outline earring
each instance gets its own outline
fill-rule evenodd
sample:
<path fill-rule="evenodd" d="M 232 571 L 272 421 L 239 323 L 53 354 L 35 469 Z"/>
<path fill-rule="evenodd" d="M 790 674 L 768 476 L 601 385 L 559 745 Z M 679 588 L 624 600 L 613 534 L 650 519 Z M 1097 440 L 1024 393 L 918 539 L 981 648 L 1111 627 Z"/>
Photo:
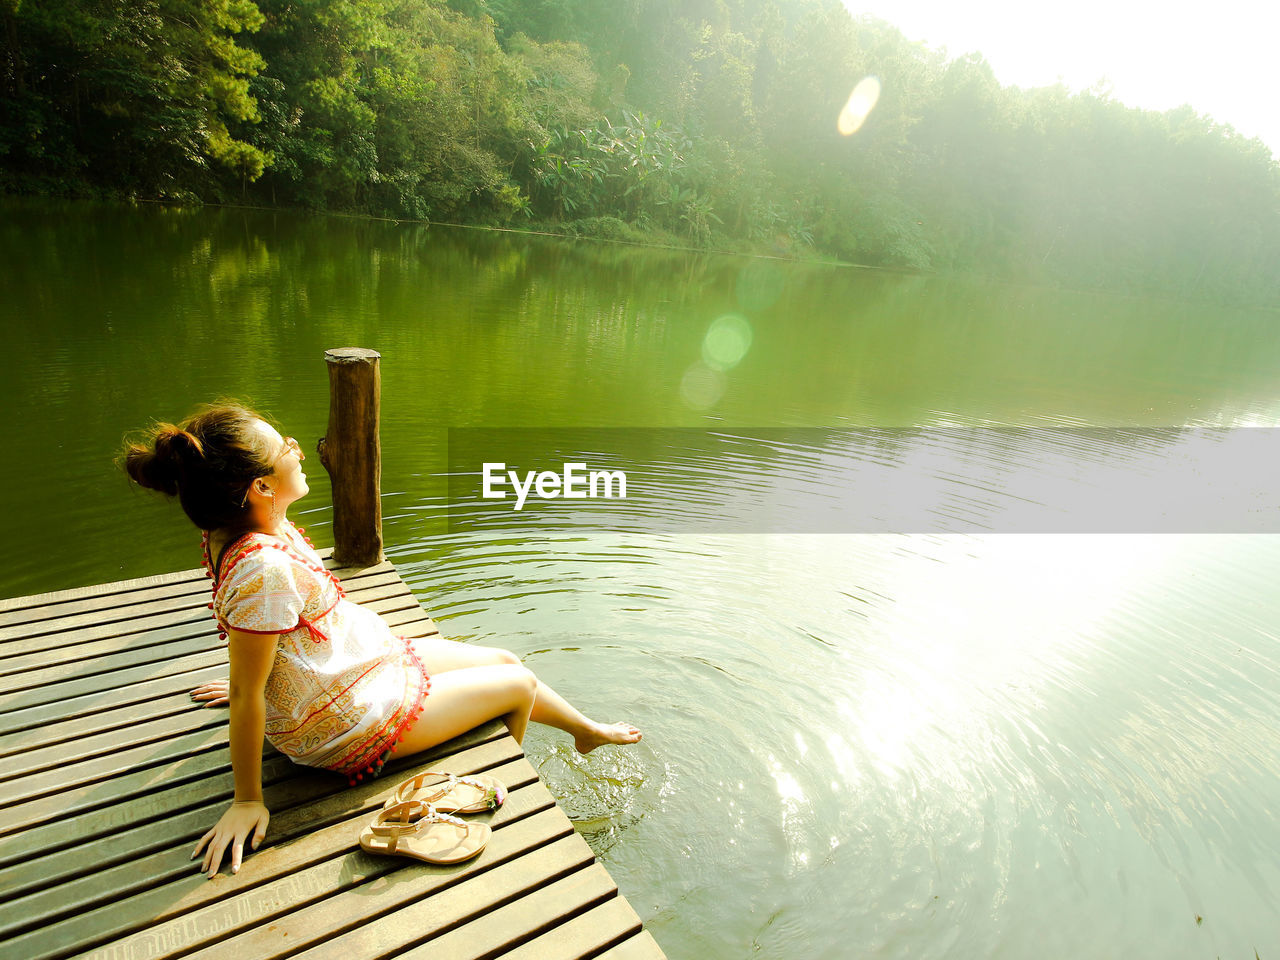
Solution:
<path fill-rule="evenodd" d="M 271 516 L 272 525 L 278 524 L 281 518 L 277 502 L 274 496 L 274 493 L 268 493 L 272 503 Z"/>

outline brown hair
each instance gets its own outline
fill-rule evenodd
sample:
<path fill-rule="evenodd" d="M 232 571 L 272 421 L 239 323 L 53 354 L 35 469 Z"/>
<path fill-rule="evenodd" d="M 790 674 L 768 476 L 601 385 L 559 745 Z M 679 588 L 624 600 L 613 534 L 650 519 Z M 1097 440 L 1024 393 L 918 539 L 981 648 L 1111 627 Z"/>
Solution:
<path fill-rule="evenodd" d="M 271 474 L 273 467 L 252 424 L 266 418 L 236 402 L 220 401 L 205 405 L 179 425 L 165 422 L 156 423 L 142 438 L 142 442 L 129 441 L 116 462 L 141 486 L 178 497 L 182 508 L 196 526 L 206 531 L 243 524 L 250 509 L 245 500 L 250 484 L 257 478 Z"/>

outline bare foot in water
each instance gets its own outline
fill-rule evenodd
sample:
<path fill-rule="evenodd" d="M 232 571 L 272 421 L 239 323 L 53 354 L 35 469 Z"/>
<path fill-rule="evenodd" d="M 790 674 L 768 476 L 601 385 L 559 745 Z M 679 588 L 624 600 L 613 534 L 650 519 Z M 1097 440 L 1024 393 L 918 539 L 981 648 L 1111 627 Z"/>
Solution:
<path fill-rule="evenodd" d="M 611 724 L 594 723 L 590 730 L 575 737 L 575 744 L 578 751 L 586 755 L 597 747 L 607 744 L 629 744 L 641 741 L 642 735 L 638 729 L 629 723 L 620 722 Z"/>

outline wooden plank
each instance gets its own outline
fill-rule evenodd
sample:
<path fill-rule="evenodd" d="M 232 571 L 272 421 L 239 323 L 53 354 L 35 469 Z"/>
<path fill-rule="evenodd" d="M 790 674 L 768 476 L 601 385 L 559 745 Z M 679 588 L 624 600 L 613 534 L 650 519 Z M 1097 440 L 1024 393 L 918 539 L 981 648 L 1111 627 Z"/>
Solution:
<path fill-rule="evenodd" d="M 187 588 L 183 594 L 164 599 L 148 599 L 132 594 L 101 598 L 98 609 L 82 611 L 79 604 L 59 606 L 57 615 L 37 622 L 21 625 L 29 631 L 37 630 L 41 633 L 57 630 L 70 630 L 100 622 L 105 619 L 128 619 L 169 609 L 178 609 L 184 606 L 206 608 L 213 596 L 211 580 L 206 579 Z M 368 568 L 346 579 L 339 577 L 346 594 L 368 593 L 392 585 L 399 591 L 408 594 L 413 594 L 391 565 L 383 565 L 377 568 Z M 16 632 L 19 628 L 10 625 L 5 631 Z M 115 599 L 116 603 L 106 606 L 107 600 Z M 334 569 L 336 576 L 341 571 Z"/>
<path fill-rule="evenodd" d="M 265 846 L 246 858 L 239 874 L 208 881 L 188 857 L 196 838 L 187 838 L 148 859 L 163 862 L 163 882 L 145 889 L 113 889 L 108 878 L 91 874 L 77 882 L 22 898 L 0 912 L 8 920 L 0 935 L 23 934 L 11 942 L 29 960 L 126 941 L 122 948 L 133 955 L 150 956 L 144 943 L 188 941 L 182 931 L 192 928 L 190 916 L 198 911 L 225 912 L 241 898 L 247 905 L 273 896 L 279 910 L 285 910 L 291 896 L 300 903 L 331 891 L 324 878 L 311 885 L 296 878 L 304 871 L 354 852 L 355 837 L 399 781 L 393 780 L 346 791 L 275 815 Z M 503 778 L 513 792 L 492 820 L 496 829 L 554 807 L 554 801 L 523 757 L 487 771 Z M 507 736 L 479 751 L 472 750 L 423 762 L 402 772 L 424 769 L 443 760 L 460 772 L 475 772 L 465 758 L 519 751 Z M 401 866 L 397 858 L 374 858 L 383 873 Z M 221 936 L 230 929 L 225 921 L 213 921 Z M 75 894 L 76 904 L 69 906 L 67 894 Z M 61 904 L 49 895 L 61 891 Z"/>
<path fill-rule="evenodd" d="M 594 958 L 594 960 L 666 960 L 666 956 L 648 931 L 641 931 L 638 935 L 631 937 Z"/>
<path fill-rule="evenodd" d="M 59 614 L 38 621 L 0 627 L 0 650 L 12 656 L 15 647 L 27 649 L 44 639 L 39 649 L 49 648 L 55 643 L 68 643 L 67 633 L 81 630 L 82 642 L 137 632 L 132 626 L 135 622 L 145 629 L 148 625 L 187 620 L 200 616 L 208 620 L 211 593 L 207 590 L 186 595 L 138 603 L 131 602 L 132 597 L 116 596 L 117 603 L 109 607 L 88 612 Z"/>
<path fill-rule="evenodd" d="M 185 912 L 172 921 L 92 950 L 87 956 L 109 960 L 157 960 L 178 955 L 206 960 L 269 958 L 323 943 L 327 956 L 335 956 L 332 939 L 369 919 L 372 910 L 379 916 L 485 873 L 534 849 L 552 870 L 563 870 L 584 857 L 580 849 L 566 849 L 566 841 L 585 847 L 558 809 L 551 807 L 495 831 L 482 855 L 462 865 L 438 866 L 367 854 L 355 847 L 360 822 L 344 824 L 348 852 L 226 898 L 207 907 Z"/>
<path fill-rule="evenodd" d="M 109 689 L 102 689 L 63 699 L 57 699 L 0 713 L 0 730 L 7 735 L 49 729 L 78 721 L 89 721 L 116 708 L 126 709 L 132 707 L 144 710 L 144 705 L 181 692 L 185 693 L 196 685 L 227 675 L 227 662 L 225 656 L 204 667 L 145 682 Z"/>
<path fill-rule="evenodd" d="M 191 875 L 191 864 L 182 858 L 172 859 L 172 849 L 190 849 L 224 810 L 233 793 L 234 783 L 228 772 L 215 789 L 176 788 L 149 799 L 152 810 L 160 809 L 160 816 L 141 817 L 130 803 L 97 811 L 84 823 L 66 821 L 55 835 L 57 840 L 72 832 L 71 842 L 57 849 L 31 841 L 28 834 L 19 834 L 8 841 L 0 840 L 6 865 L 0 871 L 0 917 L 8 915 L 9 898 L 47 886 L 67 885 L 76 878 L 87 878 L 73 902 L 87 904 L 123 891 L 151 886 L 173 876 Z M 372 789 L 382 790 L 405 776 L 406 764 L 392 764 L 383 778 L 353 789 L 341 777 L 318 772 L 309 774 L 279 755 L 264 767 L 265 798 L 274 815 L 267 846 L 289 837 L 292 821 L 285 811 L 301 804 L 315 805 L 316 815 L 335 819 Z M 465 772 L 476 772 L 521 755 L 500 722 L 492 721 L 421 755 L 425 764 L 446 757 Z M 86 858 L 84 845 L 91 844 L 91 856 Z M 143 862 L 150 853 L 160 858 Z M 111 825 L 104 833 L 102 823 Z M 111 871 L 118 864 L 123 870 Z"/>
<path fill-rule="evenodd" d="M 8 614 L 43 605 L 70 602 L 111 593 L 123 593 L 130 590 L 141 590 L 185 580 L 206 580 L 205 567 L 187 567 L 186 570 L 177 570 L 167 573 L 152 573 L 148 576 L 73 587 L 67 590 L 53 590 L 47 593 L 0 599 L 0 614 Z M 342 577 L 355 576 L 363 570 L 374 570 L 384 565 L 379 563 L 371 567 L 338 567 L 333 564 L 333 547 L 322 547 L 315 550 L 330 570 L 342 571 Z M 200 544 L 196 543 L 193 553 L 200 553 Z"/>
<path fill-rule="evenodd" d="M 0 835 L 10 829 L 10 811 L 25 803 L 54 794 L 54 807 L 65 812 L 79 807 L 80 787 L 111 781 L 115 778 L 162 764 L 172 763 L 225 746 L 228 734 L 219 726 L 195 726 L 178 724 L 170 737 L 148 741 L 136 746 L 114 750 L 84 759 L 66 763 L 52 769 L 0 781 L 0 805 L 8 809 L 0 809 Z M 93 793 L 97 794 L 100 788 L 94 788 Z"/>
<path fill-rule="evenodd" d="M 34 729 L 22 729 L 0 733 L 0 758 L 22 756 L 11 763 L 19 770 L 10 771 L 10 775 L 20 775 L 40 769 L 53 748 L 73 740 L 84 745 L 78 759 L 93 755 L 99 742 L 115 747 L 126 746 L 149 739 L 151 725 L 164 722 L 177 715 L 185 714 L 191 729 L 201 726 L 227 722 L 228 713 L 225 707 L 208 707 L 190 699 L 189 692 L 195 684 L 188 681 L 174 684 L 167 690 L 157 690 L 149 699 L 86 715 L 75 715 L 64 719 L 48 718 Z M 227 676 L 225 667 L 220 670 L 212 669 L 208 672 L 209 679 Z M 16 718 L 19 714 L 13 712 L 0 719 Z"/>
<path fill-rule="evenodd" d="M 74 827 L 93 811 L 95 817 L 102 815 L 101 808 L 118 806 L 125 800 L 136 800 L 133 813 L 155 816 L 172 808 L 172 802 L 156 800 L 164 795 L 156 792 L 159 787 L 170 789 L 186 783 L 183 795 L 192 795 L 221 784 L 223 771 L 229 775 L 230 765 L 225 733 L 220 729 L 201 730 L 180 739 L 181 743 L 167 747 L 165 761 L 153 766 L 139 765 L 113 769 L 109 759 L 89 762 L 101 765 L 104 781 L 92 781 L 83 786 L 69 788 L 59 794 L 13 803 L 0 808 L 0 865 L 11 856 L 9 848 L 15 837 L 30 837 L 44 834 L 40 827 L 53 821 L 54 833 L 59 825 L 67 825 L 67 841 L 74 838 Z M 52 836 L 46 836 L 39 849 L 67 845 Z M 267 775 L 267 767 L 285 759 L 276 754 L 269 760 L 264 760 L 264 779 Z"/>
<path fill-rule="evenodd" d="M 102 620 L 64 632 L 50 632 L 21 644 L 10 643 L 6 648 L 10 655 L 0 657 L 0 675 L 16 675 L 56 663 L 86 661 L 122 653 L 138 653 L 149 647 L 197 636 L 216 637 L 218 627 L 207 604 L 207 596 L 180 609 L 116 621 Z M 387 582 L 348 592 L 349 598 L 360 605 L 387 612 L 421 606 L 400 582 Z"/>
<path fill-rule="evenodd" d="M 83 759 L 101 752 L 155 739 L 148 725 L 182 713 L 191 713 L 191 728 L 225 722 L 227 715 L 221 708 L 208 708 L 190 700 L 189 691 L 199 683 L 226 678 L 225 658 L 220 666 L 207 667 L 188 676 L 154 682 L 135 696 L 106 696 L 79 706 L 63 707 L 69 700 L 0 715 L 0 758 L 25 754 L 25 758 L 0 774 L 0 778 L 22 775 L 73 759 Z M 424 614 L 417 616 L 410 610 L 403 614 L 411 619 L 391 625 L 397 634 L 412 638 L 437 635 L 435 624 Z M 54 745 L 79 740 L 81 752 L 72 758 L 56 751 L 47 753 Z"/>
<path fill-rule="evenodd" d="M 209 580 L 203 577 L 188 579 L 184 573 L 180 579 L 147 588 L 107 593 L 74 601 L 33 606 L 24 610 L 5 612 L 0 612 L 0 627 L 7 629 L 22 624 L 37 624 L 47 619 L 64 616 L 70 613 L 85 613 L 97 610 L 107 611 L 121 605 L 159 601 L 180 597 L 195 598 L 203 591 L 207 595 Z"/>
<path fill-rule="evenodd" d="M 179 690 L 184 692 L 201 683 L 226 676 L 227 660 L 225 646 L 216 651 L 185 659 L 184 663 L 174 665 L 173 670 L 145 669 L 111 677 L 117 684 L 113 687 L 87 682 L 83 678 L 10 694 L 0 694 L 0 731 L 10 733 L 39 728 L 43 730 L 50 724 L 82 718 L 125 705 L 143 703 Z M 383 618 L 398 635 L 414 639 L 439 635 L 436 626 L 419 608 L 384 614 Z"/>
<path fill-rule="evenodd" d="M 34 632 L 41 632 L 43 622 L 134 604 L 143 604 L 176 596 L 210 596 L 210 581 L 202 566 L 159 577 L 143 577 L 142 585 L 132 586 L 137 581 L 122 580 L 80 589 L 0 600 L 0 636 L 12 636 L 16 626 L 27 625 Z M 371 567 L 338 567 L 329 556 L 329 550 L 319 550 L 326 568 L 346 584 L 394 573 L 400 578 L 392 563 L 384 562 Z"/>
<path fill-rule="evenodd" d="M 188 654 L 179 658 L 99 673 L 86 673 L 80 676 L 65 676 L 69 669 L 61 665 L 49 668 L 48 674 L 27 673 L 12 679 L 8 688 L 0 697 L 0 714 L 97 692 L 109 687 L 126 686 L 226 662 L 225 647 L 215 637 L 216 649 L 201 653 Z M 408 636 L 406 629 L 413 631 L 412 636 L 433 635 L 437 630 L 415 600 L 412 605 L 405 603 L 401 608 L 380 614 L 396 633 Z M 4 717 L 0 715 L 0 729 L 12 729 L 4 723 Z"/>
<path fill-rule="evenodd" d="M 207 728 L 225 726 L 228 718 L 226 709 L 208 709 L 197 706 L 185 695 L 166 698 L 172 705 L 168 712 L 131 722 L 119 716 L 129 714 L 129 707 L 117 712 L 117 726 L 103 730 L 104 725 L 80 718 L 77 722 L 88 732 L 51 744 L 46 741 L 37 748 L 28 733 L 0 735 L 0 757 L 14 756 L 0 774 L 0 803 L 6 798 L 4 781 L 28 779 L 37 774 L 48 775 L 48 771 L 74 770 L 76 764 Z"/>
<path fill-rule="evenodd" d="M 43 607 L 108 595 L 166 585 L 187 580 L 207 579 L 203 568 L 198 567 L 185 570 L 117 581 L 13 598 L 0 599 L 0 614 L 6 617 L 6 623 L 12 617 L 26 611 L 33 611 Z"/>
<path fill-rule="evenodd" d="M 21 653 L 23 667 L 8 672 L 16 674 L 25 687 L 41 681 L 29 679 L 24 673 L 51 665 L 59 666 L 68 662 L 79 666 L 84 673 L 106 673 L 106 668 L 98 667 L 91 657 L 82 658 L 75 656 L 75 648 L 81 644 L 105 647 L 115 640 L 116 651 L 139 649 L 196 637 L 216 638 L 217 627 L 208 608 L 202 605 L 199 610 L 193 606 L 180 611 L 163 613 L 120 622 L 106 622 L 80 629 L 77 633 L 64 636 L 56 634 L 34 639 Z M 41 639 L 48 641 L 46 646 L 39 646 Z"/>
<path fill-rule="evenodd" d="M 598 863 L 593 863 L 553 882 L 537 885 L 535 881 L 520 891 L 520 897 L 397 956 L 403 960 L 473 960 L 477 957 L 498 955 L 534 938 L 558 940 L 559 925 L 565 920 L 605 902 L 617 902 L 617 888 L 605 869 Z M 487 887 L 477 887 L 466 892 L 475 900 L 500 903 L 505 890 L 491 882 Z M 406 910 L 392 916 L 397 928 L 419 921 L 420 917 L 409 917 Z M 547 953 L 530 953 L 527 960 L 547 960 Z"/>
<path fill-rule="evenodd" d="M 108 674 L 114 671 L 151 663 L 161 663 L 214 650 L 223 645 L 212 624 L 192 620 L 180 626 L 186 635 L 155 643 L 153 635 L 144 635 L 136 648 L 128 648 L 128 636 L 120 638 L 125 648 L 119 652 L 81 659 L 73 657 L 45 657 L 44 662 L 34 664 L 7 677 L 4 681 L 9 690 L 22 690 L 70 679 Z"/>
<path fill-rule="evenodd" d="M 84 870 L 85 858 L 79 846 L 90 841 L 95 842 L 94 861 L 99 868 L 131 859 L 145 846 L 153 832 L 158 844 L 171 828 L 164 820 L 186 824 L 185 814 L 196 808 L 203 812 L 188 825 L 193 830 L 197 820 L 208 828 L 210 810 L 215 820 L 235 788 L 228 763 L 203 779 L 187 784 L 178 783 L 130 802 L 114 803 L 50 823 L 34 825 L 0 838 L 0 895 L 8 896 Z M 269 806 L 278 806 L 277 793 L 292 766 L 287 759 L 277 756 L 263 762 L 264 795 L 273 799 Z"/>
<path fill-rule="evenodd" d="M 135 594 L 142 597 L 155 590 L 162 595 L 168 588 L 209 590 L 209 580 L 203 567 L 191 567 L 182 570 L 129 580 L 120 580 L 43 594 L 35 594 L 0 600 L 0 626 L 11 626 L 15 623 L 37 622 L 51 616 L 59 616 L 66 611 L 88 611 L 93 605 L 113 596 Z M 394 566 L 387 561 L 371 567 L 339 567 L 333 561 L 332 548 L 317 550 L 325 566 L 343 580 L 349 580 L 375 572 L 383 572 Z"/>
<path fill-rule="evenodd" d="M 6 643 L 0 647 L 0 673 L 14 673 L 40 664 L 39 654 L 54 652 L 66 659 L 82 659 L 134 648 L 140 644 L 161 642 L 168 637 L 163 628 L 198 625 L 217 633 L 210 606 L 211 593 L 207 590 L 165 601 L 134 605 L 122 605 L 89 613 L 42 621 L 39 625 L 27 624 L 7 628 Z M 344 591 L 352 601 L 362 604 L 399 597 L 418 602 L 393 570 L 374 577 L 344 582 Z"/>
<path fill-rule="evenodd" d="M 459 867 L 437 867 L 424 864 L 397 871 L 359 893 L 364 903 L 355 902 L 350 894 L 331 898 L 313 908 L 279 920 L 231 942 L 238 960 L 263 960 L 301 945 L 311 948 L 297 955 L 297 960 L 323 960 L 338 955 L 370 960 L 393 953 L 487 912 L 495 904 L 501 904 L 591 864 L 594 855 L 557 808 L 552 808 L 511 829 L 496 831 L 481 856 Z M 192 956 L 201 960 L 215 960 L 217 946 Z M 311 929 L 318 921 L 325 923 L 322 931 Z M 527 825 L 519 837 L 515 831 Z"/>
<path fill-rule="evenodd" d="M 595 955 L 639 933 L 642 928 L 639 918 L 623 897 L 615 896 L 590 907 L 562 924 L 499 955 L 502 960 L 576 960 Z"/>
<path fill-rule="evenodd" d="M 35 640 L 28 646 L 24 645 L 24 652 L 0 659 L 0 676 L 14 676 L 51 666 L 69 663 L 80 665 L 83 670 L 90 665 L 96 673 L 106 669 L 99 660 L 124 653 L 156 660 L 155 648 L 201 637 L 210 642 L 216 642 L 217 628 L 207 609 L 174 614 L 148 626 L 136 622 L 129 630 L 118 631 L 99 639 L 89 639 L 90 629 L 65 635 L 52 634 Z"/>
<path fill-rule="evenodd" d="M 64 638 L 64 642 L 48 650 L 37 650 L 5 660 L 0 674 L 12 674 L 16 678 L 9 683 L 21 682 L 24 686 L 34 685 L 29 674 L 51 664 L 64 670 L 67 664 L 95 673 L 108 672 L 114 665 L 109 659 L 114 654 L 146 655 L 153 646 L 201 636 L 212 643 L 217 643 L 218 626 L 205 603 L 197 608 L 150 618 L 139 618 L 122 628 L 112 624 L 82 628 Z M 374 612 L 387 615 L 413 611 L 426 615 L 417 600 L 403 588 L 403 583 L 375 585 L 366 591 L 357 591 L 351 595 L 352 601 Z"/>
<path fill-rule="evenodd" d="M 5 683 L 12 688 L 21 689 L 88 673 L 98 674 L 133 665 L 174 658 L 223 645 L 225 641 L 218 637 L 218 626 L 203 606 L 200 611 L 184 616 L 176 614 L 170 619 L 134 633 L 121 632 L 105 639 L 78 644 L 68 642 L 56 650 L 41 650 L 0 662 L 0 676 L 10 677 Z M 417 599 L 403 592 L 403 584 L 387 585 L 353 596 L 353 601 L 376 613 L 402 615 L 405 611 L 423 613 Z"/>
<path fill-rule="evenodd" d="M 100 693 L 111 688 L 141 683 L 226 662 L 225 649 L 183 657 L 179 661 L 160 662 L 114 671 L 109 674 L 93 674 L 23 689 L 7 691 L 0 695 L 0 712 L 6 712 L 85 695 Z"/>

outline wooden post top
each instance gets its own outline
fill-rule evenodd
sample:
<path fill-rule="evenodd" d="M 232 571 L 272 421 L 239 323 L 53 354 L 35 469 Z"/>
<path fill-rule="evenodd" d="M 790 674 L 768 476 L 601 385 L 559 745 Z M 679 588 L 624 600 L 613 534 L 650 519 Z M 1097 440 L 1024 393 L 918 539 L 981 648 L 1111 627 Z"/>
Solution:
<path fill-rule="evenodd" d="M 325 356 L 326 361 L 332 363 L 342 363 L 359 362 L 369 360 L 380 359 L 380 353 L 371 349 L 354 347 L 326 349 Z"/>

